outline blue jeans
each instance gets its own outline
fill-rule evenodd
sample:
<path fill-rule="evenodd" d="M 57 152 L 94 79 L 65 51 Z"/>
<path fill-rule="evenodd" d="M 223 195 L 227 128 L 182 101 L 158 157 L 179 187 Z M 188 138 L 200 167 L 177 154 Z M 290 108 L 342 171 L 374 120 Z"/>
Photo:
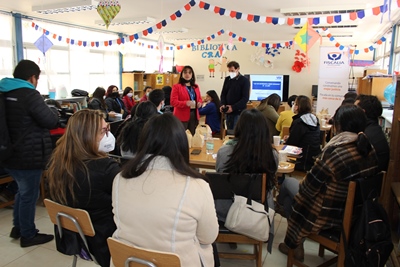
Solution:
<path fill-rule="evenodd" d="M 16 228 L 20 229 L 21 236 L 25 238 L 31 238 L 35 236 L 37 232 L 36 227 L 34 221 L 35 217 L 36 203 L 39 196 L 40 178 L 41 180 L 42 171 L 41 169 L 37 170 L 24 170 L 8 169 L 4 169 L 11 175 L 16 182 L 18 186 L 18 191 L 15 197 L 14 212 L 14 218 L 13 223 Z"/>
<path fill-rule="evenodd" d="M 236 124 L 238 120 L 240 115 L 236 115 L 226 114 L 226 118 L 227 130 L 234 130 Z"/>
<path fill-rule="evenodd" d="M 283 206 L 286 218 L 289 219 L 292 209 L 293 201 L 296 194 L 298 193 L 299 189 L 299 182 L 296 178 L 290 177 L 286 177 L 280 186 L 279 190 L 279 194 L 277 198 L 277 202 L 281 205 Z"/>

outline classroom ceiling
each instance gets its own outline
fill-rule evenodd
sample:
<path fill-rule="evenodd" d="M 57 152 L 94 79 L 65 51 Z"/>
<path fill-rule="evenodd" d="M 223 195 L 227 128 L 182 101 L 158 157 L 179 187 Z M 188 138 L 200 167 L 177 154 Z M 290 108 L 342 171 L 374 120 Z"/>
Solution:
<path fill-rule="evenodd" d="M 163 33 L 165 42 L 176 44 L 187 44 L 199 39 L 204 39 L 213 34 L 217 35 L 216 41 L 228 41 L 229 37 L 226 33 L 218 37 L 217 32 L 222 29 L 233 32 L 239 36 L 246 38 L 247 40 L 271 43 L 288 41 L 292 40 L 300 28 L 285 24 L 278 25 L 251 22 L 242 19 L 238 20 L 226 15 L 222 16 L 211 11 L 200 8 L 200 0 L 195 0 L 195 5 L 173 21 L 167 21 L 167 25 L 158 31 L 175 31 L 183 28 L 188 31 L 181 33 Z M 232 0 L 228 1 L 204 0 L 203 2 L 226 10 L 239 12 L 247 14 L 280 18 L 288 17 L 283 12 L 293 12 L 289 17 L 308 17 L 299 15 L 306 11 L 317 12 L 310 17 L 319 17 L 337 14 L 338 10 L 363 10 L 383 5 L 384 0 L 327 0 L 323 1 L 319 0 L 296 1 L 292 0 L 269 1 L 265 0 Z M 137 18 L 149 17 L 155 19 L 151 24 L 131 25 L 110 25 L 107 30 L 131 35 L 142 31 L 157 24 L 179 10 L 183 10 L 190 0 L 118 0 L 122 8 L 114 20 L 127 20 Z M 330 26 L 329 31 L 337 40 L 351 44 L 370 42 L 375 41 L 400 18 L 400 10 L 397 6 L 397 1 L 392 1 L 390 21 L 388 13 L 384 14 L 381 24 L 382 15 L 375 16 L 366 14 L 363 19 L 348 20 L 338 23 L 327 24 L 323 26 Z M 32 11 L 33 7 L 45 7 L 49 4 L 72 3 L 89 1 L 91 0 L 3 0 L 0 4 L 0 10 L 14 12 L 35 17 L 34 23 L 40 24 L 44 20 L 53 20 L 93 28 L 106 30 L 105 26 L 100 26 L 95 23 L 101 19 L 96 9 L 87 11 L 73 12 L 54 14 L 42 14 Z M 144 38 L 158 40 L 159 34 L 153 33 Z"/>

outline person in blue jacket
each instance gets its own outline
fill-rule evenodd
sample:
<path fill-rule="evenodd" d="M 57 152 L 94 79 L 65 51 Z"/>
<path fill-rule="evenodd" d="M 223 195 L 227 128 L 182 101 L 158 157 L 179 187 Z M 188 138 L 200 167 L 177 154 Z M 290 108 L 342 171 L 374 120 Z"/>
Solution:
<path fill-rule="evenodd" d="M 20 247 L 26 247 L 47 243 L 52 240 L 54 236 L 41 233 L 38 232 L 34 223 L 36 203 L 39 195 L 39 188 L 42 171 L 45 167 L 52 150 L 52 143 L 49 130 L 57 127 L 58 123 L 58 114 L 53 112 L 36 89 L 41 71 L 39 67 L 35 62 L 28 60 L 21 60 L 15 68 L 13 74 L 14 78 L 5 78 L 0 81 L 0 92 L 5 94 L 6 99 L 5 103 L 6 117 L 6 121 L 13 148 L 13 155 L 0 163 L 7 173 L 11 175 L 18 185 L 18 190 L 15 199 L 13 215 L 13 227 L 10 234 L 11 238 L 20 239 Z"/>
<path fill-rule="evenodd" d="M 220 104 L 220 100 L 215 90 L 209 90 L 206 94 L 206 105 L 200 108 L 199 111 L 200 115 L 206 115 L 206 119 L 205 122 L 210 126 L 213 135 L 220 132 L 221 121 Z"/>

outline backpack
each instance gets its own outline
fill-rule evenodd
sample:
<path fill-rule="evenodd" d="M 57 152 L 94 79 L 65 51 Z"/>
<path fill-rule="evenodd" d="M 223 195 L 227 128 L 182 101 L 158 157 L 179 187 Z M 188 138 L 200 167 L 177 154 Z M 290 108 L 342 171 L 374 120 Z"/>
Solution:
<path fill-rule="evenodd" d="M 9 135 L 6 118 L 6 96 L 4 93 L 0 93 L 0 162 L 3 161 L 8 158 L 12 155 L 13 149 Z"/>
<path fill-rule="evenodd" d="M 371 199 L 368 199 L 363 202 L 361 213 L 357 218 L 352 226 L 348 243 L 348 246 L 345 246 L 346 251 L 345 264 L 346 267 L 357 267 L 362 266 L 369 267 L 384 267 L 393 249 L 393 245 L 391 237 L 391 231 L 387 214 L 382 205 L 375 200 Z"/>

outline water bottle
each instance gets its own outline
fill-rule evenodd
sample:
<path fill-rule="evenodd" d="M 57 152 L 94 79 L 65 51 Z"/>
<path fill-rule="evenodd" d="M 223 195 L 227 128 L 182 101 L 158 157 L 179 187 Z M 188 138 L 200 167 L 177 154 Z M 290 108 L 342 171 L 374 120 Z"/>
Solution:
<path fill-rule="evenodd" d="M 214 141 L 212 137 L 212 136 L 207 135 L 206 140 L 206 154 L 208 154 L 209 155 L 214 153 Z"/>

